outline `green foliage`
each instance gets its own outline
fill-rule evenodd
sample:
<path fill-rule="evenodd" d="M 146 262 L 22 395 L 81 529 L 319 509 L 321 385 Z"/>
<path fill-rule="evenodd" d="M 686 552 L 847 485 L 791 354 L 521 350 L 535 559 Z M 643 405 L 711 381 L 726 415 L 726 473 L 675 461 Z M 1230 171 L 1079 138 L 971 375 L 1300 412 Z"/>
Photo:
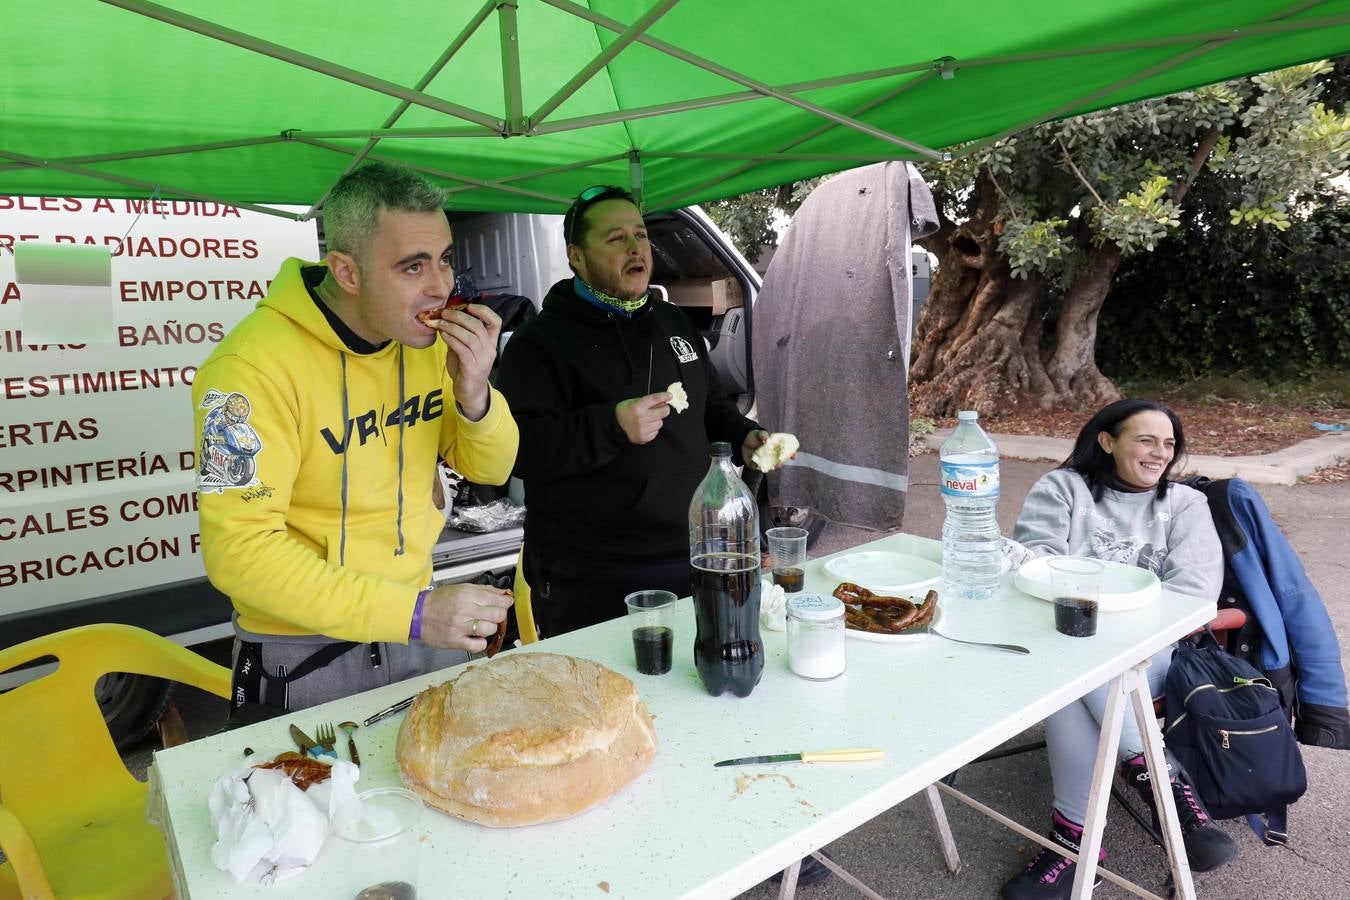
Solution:
<path fill-rule="evenodd" d="M 1180 226 L 1178 192 L 1208 178 L 1226 179 L 1244 186 L 1232 195 L 1222 220 L 1234 226 L 1288 229 L 1294 221 L 1291 198 L 1322 188 L 1350 165 L 1350 118 L 1343 114 L 1346 74 L 1341 63 L 1316 62 L 1237 81 L 1219 84 L 1039 126 L 950 162 L 921 165 L 948 217 L 957 223 L 971 217 L 975 178 L 982 172 L 990 173 L 999 191 L 1004 222 L 999 249 L 1008 256 L 1014 275 L 1042 272 L 1058 288 L 1067 289 L 1075 272 L 1074 261 L 1094 243 L 1113 241 L 1125 256 L 1152 251 Z"/>
<path fill-rule="evenodd" d="M 1179 209 L 1171 199 L 1171 182 L 1164 175 L 1157 175 L 1141 182 L 1139 190 L 1125 195 L 1112 204 L 1098 207 L 1094 219 L 1094 229 L 1101 239 L 1115 242 L 1126 256 L 1139 251 L 1152 251 L 1157 243 L 1179 225 Z"/>
<path fill-rule="evenodd" d="M 1032 271 L 1047 272 L 1055 261 L 1060 259 L 1072 248 L 1059 230 L 1068 224 L 1068 220 L 1060 218 L 1034 220 L 1027 218 L 1016 218 L 1008 221 L 1001 236 L 1000 249 L 1009 257 L 1012 276 L 1025 279 Z"/>
<path fill-rule="evenodd" d="M 777 189 L 766 189 L 703 204 L 703 208 L 714 222 L 732 241 L 751 263 L 757 261 L 763 246 L 777 244 L 777 234 L 773 227 Z"/>
<path fill-rule="evenodd" d="M 1253 77 L 1254 99 L 1240 114 L 1244 133 L 1235 138 L 1229 151 L 1211 167 L 1217 172 L 1236 175 L 1245 181 L 1240 199 L 1230 211 L 1229 220 L 1232 225 L 1270 225 L 1282 231 L 1291 226 L 1287 202 L 1290 197 L 1310 192 L 1350 167 L 1350 116 L 1328 109 L 1319 99 L 1327 88 L 1321 78 L 1335 71 L 1331 62 L 1319 61 Z"/>
<path fill-rule="evenodd" d="M 1305 376 L 1272 380 L 1259 379 L 1246 374 L 1204 375 L 1180 383 L 1155 378 L 1122 380 L 1120 387 L 1130 396 L 1168 396 L 1182 401 L 1199 402 L 1230 401 L 1276 405 L 1288 408 L 1327 409 L 1344 409 L 1350 397 L 1350 370 L 1314 369 Z"/>
<path fill-rule="evenodd" d="M 1228 178 L 1192 195 L 1178 235 L 1159 243 L 1154 253 L 1124 261 L 1098 321 L 1097 362 L 1102 371 L 1113 376 L 1183 378 L 1241 372 L 1258 379 L 1303 378 L 1324 367 L 1350 370 L 1350 206 L 1343 195 L 1304 199 L 1310 214 L 1292 216 L 1284 231 L 1219 227 L 1244 184 Z"/>
<path fill-rule="evenodd" d="M 778 242 L 777 224 L 781 220 L 789 219 L 813 189 L 823 181 L 821 177 L 769 188 L 703 204 L 704 209 L 720 229 L 727 234 L 742 253 L 752 263 L 758 260 L 763 246 L 775 246 Z"/>
<path fill-rule="evenodd" d="M 920 416 L 917 416 L 910 419 L 910 434 L 913 436 L 922 436 L 931 433 L 936 430 L 936 423 L 934 419 Z"/>

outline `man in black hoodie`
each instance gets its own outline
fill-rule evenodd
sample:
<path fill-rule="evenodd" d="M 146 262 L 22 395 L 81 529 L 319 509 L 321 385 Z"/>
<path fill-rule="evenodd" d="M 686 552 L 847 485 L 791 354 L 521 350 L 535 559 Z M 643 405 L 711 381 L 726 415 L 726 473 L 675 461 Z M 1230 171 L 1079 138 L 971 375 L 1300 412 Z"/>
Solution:
<path fill-rule="evenodd" d="M 728 441 L 739 464 L 766 440 L 769 434 L 741 413 L 720 385 L 696 326 L 677 306 L 647 296 L 653 261 L 645 224 L 632 196 L 621 188 L 602 186 L 582 191 L 563 221 L 569 263 L 576 276 L 552 286 L 538 315 L 515 332 L 502 357 L 498 388 L 507 399 L 521 433 L 514 473 L 526 482 L 524 575 L 531 588 L 534 618 L 542 636 L 552 636 L 625 614 L 625 595 L 640 589 L 666 589 L 681 597 L 691 593 L 687 514 L 692 495 L 709 468 L 709 442 Z M 665 387 L 680 381 L 688 398 L 688 410 L 677 414 Z"/>

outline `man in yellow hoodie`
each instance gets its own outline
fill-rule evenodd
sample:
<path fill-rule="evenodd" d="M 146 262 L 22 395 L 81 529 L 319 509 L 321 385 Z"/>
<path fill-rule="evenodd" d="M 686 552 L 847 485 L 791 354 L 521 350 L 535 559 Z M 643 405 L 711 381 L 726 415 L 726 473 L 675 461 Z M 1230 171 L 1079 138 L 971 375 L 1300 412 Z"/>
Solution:
<path fill-rule="evenodd" d="M 247 718 L 267 715 L 254 705 L 296 710 L 457 663 L 485 647 L 511 603 L 510 593 L 472 584 L 431 587 L 431 551 L 445 521 L 431 501 L 437 458 L 477 483 L 504 484 L 515 460 L 519 434 L 506 402 L 488 383 L 501 322 L 488 308 L 475 304 L 441 312 L 452 289 L 451 236 L 442 191 L 408 170 L 372 162 L 341 178 L 325 203 L 326 265 L 287 259 L 259 306 L 230 332 L 198 371 L 192 389 L 198 435 L 201 544 L 207 575 L 235 606 L 234 708 Z"/>

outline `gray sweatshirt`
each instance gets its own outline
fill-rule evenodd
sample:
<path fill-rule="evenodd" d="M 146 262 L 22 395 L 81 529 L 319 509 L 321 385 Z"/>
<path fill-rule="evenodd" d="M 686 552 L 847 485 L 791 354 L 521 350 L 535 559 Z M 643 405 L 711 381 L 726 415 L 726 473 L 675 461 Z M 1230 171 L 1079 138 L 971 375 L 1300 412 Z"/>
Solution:
<path fill-rule="evenodd" d="M 1106 488 L 1100 502 L 1095 502 L 1083 477 L 1075 471 L 1059 468 L 1040 478 L 1026 497 L 1014 533 L 1015 540 L 1038 556 L 1069 555 L 1084 556 L 1142 567 L 1155 573 L 1170 590 L 1205 599 L 1217 599 L 1223 582 L 1223 553 L 1204 494 L 1186 486 L 1173 483 L 1160 501 L 1154 491 L 1124 492 Z"/>

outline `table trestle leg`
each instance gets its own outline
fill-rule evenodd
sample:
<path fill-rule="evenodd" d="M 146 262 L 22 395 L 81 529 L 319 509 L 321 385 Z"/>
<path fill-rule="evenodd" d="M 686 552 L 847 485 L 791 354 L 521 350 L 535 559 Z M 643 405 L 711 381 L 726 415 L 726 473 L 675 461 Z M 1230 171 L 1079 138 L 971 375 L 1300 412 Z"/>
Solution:
<path fill-rule="evenodd" d="M 798 859 L 782 871 L 778 900 L 794 900 L 802 860 Z"/>
<path fill-rule="evenodd" d="M 1161 811 L 1161 823 L 1175 894 L 1183 900 L 1195 900 L 1196 896 L 1191 872 L 1185 850 L 1173 793 L 1170 788 L 1168 768 L 1163 743 L 1146 677 L 1143 670 L 1147 663 L 1136 669 L 1137 676 L 1136 683 L 1130 695 L 1139 730 L 1144 740 L 1144 752 L 1149 771 L 1155 807 Z"/>
<path fill-rule="evenodd" d="M 935 785 L 931 784 L 923 791 L 947 867 L 953 875 L 958 875 L 962 867 L 952 831 L 943 806 L 941 797 Z"/>
<path fill-rule="evenodd" d="M 1136 667 L 1111 680 L 1107 687 L 1107 696 L 1087 807 L 1071 895 L 1074 900 L 1083 900 L 1091 896 L 1097 873 L 1099 851 L 1101 847 L 1110 795 L 1110 786 L 1114 776 L 1123 717 L 1122 701 L 1132 675 L 1137 677 L 1138 671 Z"/>

